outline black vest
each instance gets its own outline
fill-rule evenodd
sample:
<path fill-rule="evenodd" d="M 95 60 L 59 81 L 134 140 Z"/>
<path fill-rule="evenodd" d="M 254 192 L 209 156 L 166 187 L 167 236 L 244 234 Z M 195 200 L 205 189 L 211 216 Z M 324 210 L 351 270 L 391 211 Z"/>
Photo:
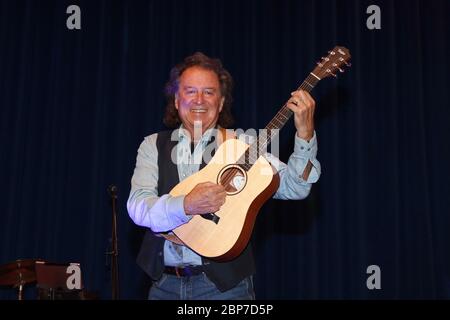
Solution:
<path fill-rule="evenodd" d="M 208 277 L 217 287 L 221 292 L 231 289 L 246 277 L 255 273 L 255 266 L 250 243 L 240 256 L 231 261 L 225 262 L 216 262 L 202 257 L 202 261 L 205 268 L 205 272 Z M 177 166 L 171 160 L 171 153 L 178 141 L 171 141 L 171 135 L 173 131 L 163 131 L 158 134 L 156 143 L 158 152 L 158 166 L 159 170 L 158 187 L 158 195 L 160 196 L 169 193 L 172 188 L 179 183 L 179 178 Z M 164 267 L 164 258 L 163 256 L 165 239 L 154 235 L 152 231 L 148 229 L 145 234 L 137 259 L 137 263 L 153 280 L 157 280 L 161 277 Z M 200 169 L 206 165 L 203 160 Z"/>

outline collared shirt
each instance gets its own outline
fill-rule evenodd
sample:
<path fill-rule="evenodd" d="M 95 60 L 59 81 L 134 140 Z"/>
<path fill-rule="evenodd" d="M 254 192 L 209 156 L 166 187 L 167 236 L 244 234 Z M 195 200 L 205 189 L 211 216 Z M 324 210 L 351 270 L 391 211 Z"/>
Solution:
<path fill-rule="evenodd" d="M 156 145 L 157 133 L 145 137 L 139 148 L 134 172 L 131 182 L 131 190 L 127 204 L 128 212 L 132 220 L 138 225 L 150 228 L 155 233 L 170 231 L 190 220 L 192 216 L 186 215 L 184 209 L 184 196 L 158 195 L 158 151 Z M 321 170 L 319 162 L 316 158 L 317 152 L 317 139 L 314 131 L 314 136 L 310 141 L 306 141 L 295 135 L 294 151 L 286 164 L 268 152 L 264 156 L 278 171 L 280 178 L 280 186 L 274 195 L 274 199 L 286 199 L 297 200 L 304 199 L 310 192 L 311 184 L 316 182 L 319 178 Z M 205 148 L 209 142 L 214 129 L 210 129 L 205 132 L 191 153 L 191 141 L 188 132 L 181 127 L 172 134 L 172 140 L 178 140 L 177 148 L 172 155 L 173 160 L 177 165 L 180 182 L 199 170 Z M 187 247 L 174 244 L 169 241 L 165 241 L 164 250 L 165 265 L 172 266 L 197 265 L 201 264 L 201 257 Z M 309 160 L 313 165 L 307 181 L 303 180 L 302 175 Z"/>

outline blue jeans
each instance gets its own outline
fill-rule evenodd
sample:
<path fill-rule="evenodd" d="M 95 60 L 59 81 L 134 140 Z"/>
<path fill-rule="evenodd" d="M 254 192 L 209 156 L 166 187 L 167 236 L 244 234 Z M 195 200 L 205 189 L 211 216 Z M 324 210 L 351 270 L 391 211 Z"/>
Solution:
<path fill-rule="evenodd" d="M 164 274 L 162 276 L 158 281 L 154 282 L 149 292 L 148 299 L 151 300 L 255 300 L 252 277 L 247 277 L 236 286 L 228 291 L 222 292 L 217 289 L 213 282 L 209 280 L 205 273 L 199 275 L 188 277 L 178 277 L 174 275 Z"/>

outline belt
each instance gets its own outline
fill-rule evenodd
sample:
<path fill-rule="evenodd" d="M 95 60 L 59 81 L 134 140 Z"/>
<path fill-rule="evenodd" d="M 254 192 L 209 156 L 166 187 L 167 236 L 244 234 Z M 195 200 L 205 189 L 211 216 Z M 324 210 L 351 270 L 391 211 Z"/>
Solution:
<path fill-rule="evenodd" d="M 198 275 L 203 274 L 204 270 L 203 266 L 199 265 L 201 266 L 195 266 L 179 267 L 165 266 L 164 271 L 164 273 L 178 276 L 179 277 L 186 277 Z"/>

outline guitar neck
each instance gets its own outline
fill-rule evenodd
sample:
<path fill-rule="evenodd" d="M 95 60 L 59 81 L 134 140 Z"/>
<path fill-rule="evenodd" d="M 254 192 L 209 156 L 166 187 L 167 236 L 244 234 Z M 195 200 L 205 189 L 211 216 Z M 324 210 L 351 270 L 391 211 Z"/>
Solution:
<path fill-rule="evenodd" d="M 283 106 L 266 126 L 263 134 L 259 135 L 257 140 L 251 144 L 244 154 L 238 161 L 241 167 L 248 171 L 252 166 L 261 154 L 265 153 L 267 147 L 276 136 L 281 129 L 287 122 L 294 113 L 287 107 L 287 102 Z M 320 79 L 320 78 L 311 72 L 297 90 L 303 90 L 309 92 L 314 88 Z"/>
<path fill-rule="evenodd" d="M 285 103 L 283 106 L 265 128 L 267 130 L 280 130 L 286 123 L 292 115 L 293 113 L 287 106 Z M 297 90 L 303 90 L 309 92 L 314 88 L 320 79 L 311 72 L 309 75 L 303 82 Z M 267 141 L 267 144 L 270 144 L 270 141 Z"/>

